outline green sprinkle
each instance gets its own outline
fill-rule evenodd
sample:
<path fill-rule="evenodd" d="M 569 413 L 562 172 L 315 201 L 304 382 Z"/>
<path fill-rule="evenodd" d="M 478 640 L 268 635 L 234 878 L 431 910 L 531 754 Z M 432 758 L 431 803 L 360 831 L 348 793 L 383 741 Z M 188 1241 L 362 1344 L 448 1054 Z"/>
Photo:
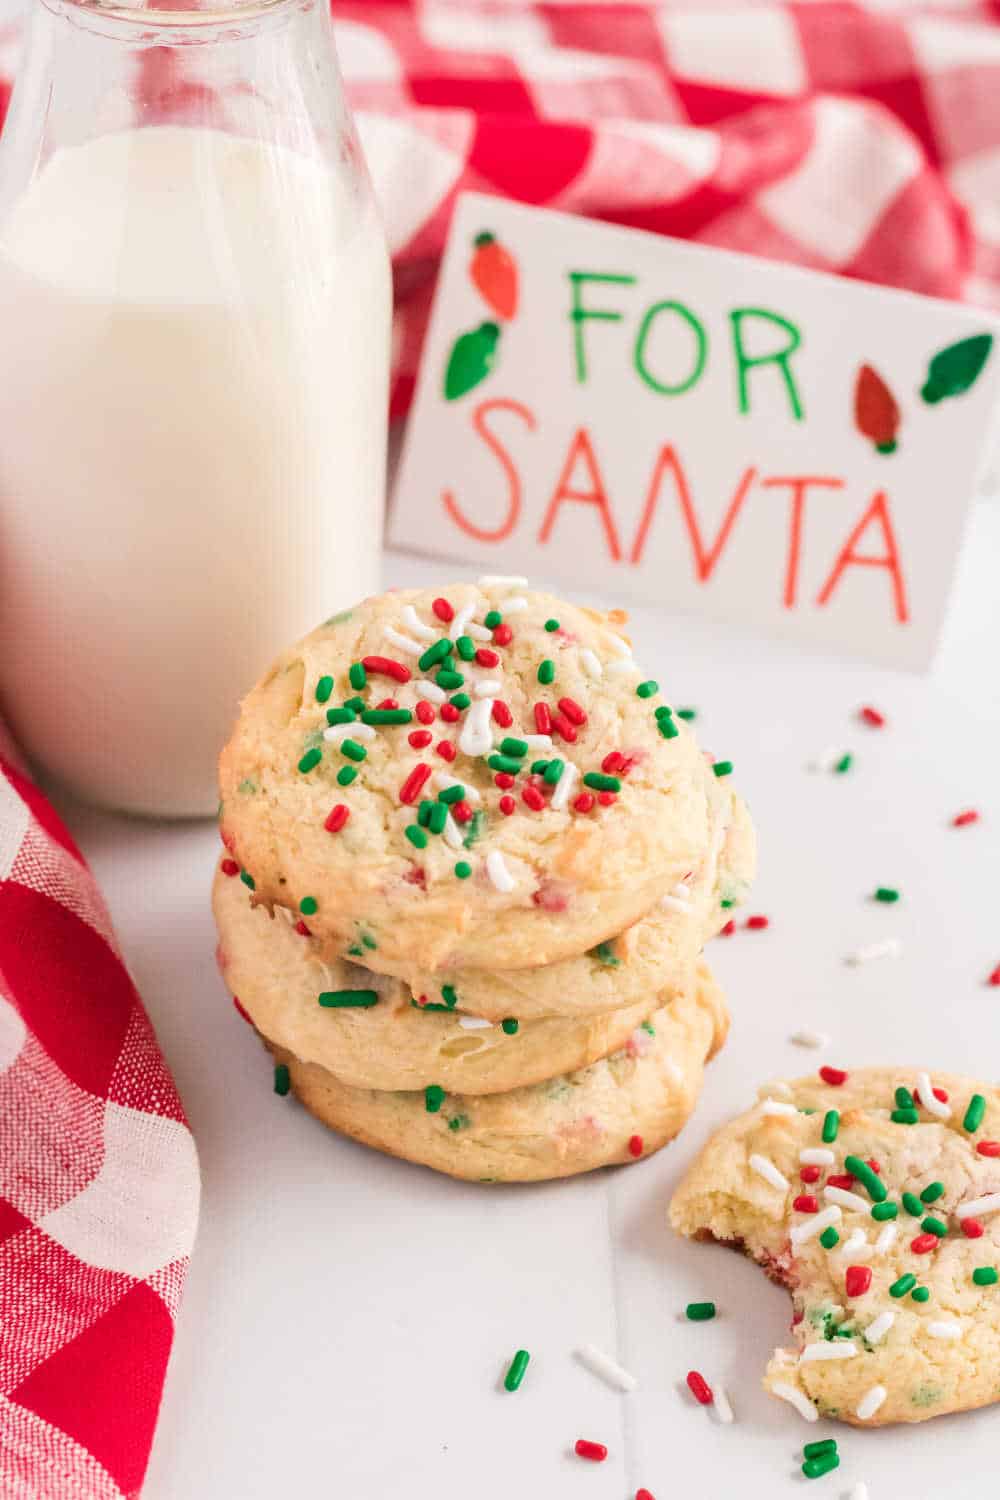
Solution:
<path fill-rule="evenodd" d="M 543 775 L 548 768 L 549 762 L 545 759 L 540 759 L 533 762 L 530 768 L 533 775 Z"/>
<path fill-rule="evenodd" d="M 240 874 L 240 878 L 246 887 L 252 891 L 255 891 L 255 881 L 251 874 L 245 870 L 241 870 Z"/>
<path fill-rule="evenodd" d="M 975 1132 L 982 1123 L 986 1109 L 986 1099 L 980 1094 L 974 1094 L 970 1100 L 963 1121 L 963 1128 L 968 1132 Z"/>
<path fill-rule="evenodd" d="M 427 825 L 430 832 L 436 835 L 442 834 L 446 825 L 448 814 L 447 806 L 442 803 L 432 803 Z"/>
<path fill-rule="evenodd" d="M 679 731 L 670 717 L 666 716 L 662 716 L 657 719 L 659 731 L 662 737 L 666 739 L 670 739 L 679 736 Z"/>
<path fill-rule="evenodd" d="M 560 622 L 554 618 L 550 618 L 544 623 L 544 628 L 548 633 L 553 633 L 559 629 Z"/>
<path fill-rule="evenodd" d="M 420 656 L 418 664 L 421 671 L 426 672 L 444 660 L 452 652 L 453 644 L 448 638 L 441 638 L 430 647 Z"/>
<path fill-rule="evenodd" d="M 477 808 L 467 826 L 467 832 L 463 841 L 463 847 L 468 851 L 481 836 L 484 830 L 486 822 L 486 813 L 482 810 Z"/>
<path fill-rule="evenodd" d="M 330 726 L 348 723 L 355 721 L 356 715 L 352 708 L 345 706 L 326 709 L 326 720 Z"/>
<path fill-rule="evenodd" d="M 619 967 L 620 959 L 615 956 L 613 949 L 613 940 L 605 940 L 590 951 L 589 956 L 595 957 L 604 965 L 610 967 Z"/>
<path fill-rule="evenodd" d="M 464 692 L 460 692 L 452 697 L 450 701 L 452 706 L 463 711 L 469 707 L 471 703 L 470 695 Z"/>
<path fill-rule="evenodd" d="M 518 1033 L 519 1023 L 516 1018 L 504 1018 L 501 1023 L 501 1028 L 504 1033 L 508 1035 L 514 1035 Z"/>
<path fill-rule="evenodd" d="M 470 637 L 465 634 L 457 638 L 455 644 L 459 657 L 466 662 L 474 660 L 476 648 L 474 643 Z"/>
<path fill-rule="evenodd" d="M 689 722 L 695 720 L 697 716 L 696 709 L 689 707 L 677 709 L 677 716 L 684 720 Z"/>
<path fill-rule="evenodd" d="M 370 709 L 362 712 L 362 723 L 369 725 L 398 725 L 410 723 L 413 717 L 412 711 L 404 708 L 396 709 Z"/>
<path fill-rule="evenodd" d="M 366 989 L 356 990 L 346 989 L 319 993 L 318 1004 L 324 1008 L 371 1008 L 378 1002 L 378 994 L 375 990 Z"/>
<path fill-rule="evenodd" d="M 306 752 L 301 758 L 298 763 L 298 771 L 304 774 L 309 772 L 319 764 L 322 758 L 322 751 L 318 748 L 314 747 Z"/>
<path fill-rule="evenodd" d="M 836 1229 L 831 1224 L 819 1237 L 820 1243 L 824 1248 L 830 1250 L 839 1242 L 840 1236 Z"/>
<path fill-rule="evenodd" d="M 821 1477 L 838 1468 L 840 1464 L 840 1459 L 837 1451 L 831 1451 L 819 1457 L 808 1459 L 802 1464 L 802 1474 L 809 1479 Z"/>
<path fill-rule="evenodd" d="M 427 835 L 423 829 L 415 824 L 406 826 L 404 833 L 414 847 L 421 849 L 426 848 L 428 841 Z"/>
<path fill-rule="evenodd" d="M 440 669 L 435 676 L 435 681 L 442 689 L 449 691 L 461 688 L 464 684 L 465 678 L 461 673 L 446 667 Z"/>
<path fill-rule="evenodd" d="M 565 768 L 565 762 L 560 759 L 556 758 L 549 762 L 544 773 L 544 779 L 547 784 L 552 785 L 557 784 L 561 777 Z"/>
<path fill-rule="evenodd" d="M 457 1131 L 470 1125 L 470 1120 L 468 1116 L 463 1113 L 448 1119 L 448 1128 L 453 1131 Z"/>
<path fill-rule="evenodd" d="M 504 1380 L 504 1387 L 506 1391 L 513 1393 L 519 1389 L 529 1362 L 530 1356 L 528 1351 L 521 1349 L 516 1352 L 509 1365 Z"/>
<path fill-rule="evenodd" d="M 363 945 L 370 950 L 374 950 L 377 949 L 377 943 L 374 937 L 367 933 L 362 933 L 362 939 Z"/>
<path fill-rule="evenodd" d="M 914 1100 L 911 1092 L 906 1087 L 900 1086 L 896 1088 L 894 1096 L 897 1107 L 903 1109 L 911 1109 L 915 1107 Z"/>
<path fill-rule="evenodd" d="M 457 784 L 442 789 L 438 794 L 438 800 L 442 803 L 449 805 L 462 800 L 465 794 L 465 785 Z"/>
<path fill-rule="evenodd" d="M 299 909 L 302 914 L 306 916 L 314 915 L 318 909 L 318 905 L 317 901 L 314 897 L 308 896 L 302 899 L 299 904 Z"/>
<path fill-rule="evenodd" d="M 659 684 L 654 680 L 647 680 L 640 683 L 636 688 L 636 694 L 643 699 L 649 698 L 659 692 Z"/>
<path fill-rule="evenodd" d="M 942 1197 L 945 1191 L 944 1183 L 938 1181 L 934 1181 L 927 1186 L 920 1194 L 920 1199 L 924 1204 L 929 1205 L 935 1202 Z"/>
<path fill-rule="evenodd" d="M 895 1123 L 910 1125 L 916 1125 L 919 1121 L 919 1115 L 916 1109 L 901 1108 L 892 1111 L 890 1118 Z"/>
<path fill-rule="evenodd" d="M 708 1321 L 716 1317 L 716 1304 L 711 1301 L 689 1303 L 686 1307 L 686 1317 L 692 1321 Z"/>
<path fill-rule="evenodd" d="M 357 768 L 352 765 L 341 767 L 337 774 L 337 780 L 338 784 L 345 787 L 351 785 L 356 778 L 358 774 Z"/>
<path fill-rule="evenodd" d="M 621 782 L 618 777 L 597 772 L 588 772 L 583 778 L 584 785 L 593 790 L 604 791 L 621 792 Z"/>
<path fill-rule="evenodd" d="M 492 770 L 517 775 L 522 768 L 521 761 L 515 757 L 495 753 L 489 756 L 487 763 Z"/>
<path fill-rule="evenodd" d="M 436 1113 L 440 1110 L 446 1096 L 445 1090 L 437 1085 L 428 1085 L 425 1090 L 425 1108 L 428 1113 Z"/>
<path fill-rule="evenodd" d="M 365 710 L 366 706 L 365 700 L 359 697 L 353 697 L 346 700 L 343 706 L 353 711 L 356 715 L 360 714 Z"/>
<path fill-rule="evenodd" d="M 884 1184 L 866 1161 L 855 1155 L 846 1155 L 845 1160 L 845 1170 L 863 1184 L 874 1202 L 883 1202 L 887 1196 L 887 1190 Z"/>
<path fill-rule="evenodd" d="M 555 667 L 552 659 L 543 659 L 539 665 L 537 672 L 537 679 L 540 684 L 545 685 L 549 685 L 553 682 L 555 675 Z"/>
<path fill-rule="evenodd" d="M 902 1193 L 902 1203 L 908 1214 L 914 1217 L 920 1217 L 923 1213 L 924 1206 L 918 1196 L 909 1190 Z"/>
<path fill-rule="evenodd" d="M 898 1215 L 898 1206 L 895 1202 L 883 1201 L 874 1203 L 871 1212 L 871 1217 L 878 1222 L 896 1219 Z"/>
<path fill-rule="evenodd" d="M 853 755 L 848 751 L 838 760 L 834 766 L 834 771 L 839 774 L 845 773 L 850 770 L 853 763 Z"/>
<path fill-rule="evenodd" d="M 1000 1279 L 1000 1274 L 997 1269 L 991 1266 L 983 1266 L 975 1269 L 972 1274 L 972 1279 L 975 1284 L 981 1286 L 995 1285 Z"/>
<path fill-rule="evenodd" d="M 735 905 L 735 901 L 732 899 L 724 899 L 720 901 L 720 907 L 723 909 L 730 909 Z"/>
<path fill-rule="evenodd" d="M 289 1093 L 291 1081 L 288 1067 L 284 1063 L 275 1065 L 274 1072 L 274 1093 L 280 1096 L 284 1096 Z"/>
<path fill-rule="evenodd" d="M 529 747 L 526 741 L 515 737 L 507 736 L 501 741 L 500 748 L 501 753 L 507 756 L 522 758 L 526 755 Z"/>
<path fill-rule="evenodd" d="M 803 1450 L 803 1456 L 807 1459 L 820 1457 L 825 1454 L 837 1451 L 837 1441 L 831 1438 L 805 1443 Z"/>
<path fill-rule="evenodd" d="M 434 804 L 432 799 L 423 799 L 418 803 L 417 820 L 420 827 L 425 828 L 428 826 L 431 810 Z"/>
<path fill-rule="evenodd" d="M 366 687 L 367 681 L 366 670 L 361 662 L 355 662 L 350 666 L 348 676 L 351 687 L 358 691 Z"/>
<path fill-rule="evenodd" d="M 458 998 L 457 992 L 454 986 L 450 985 L 443 985 L 441 991 L 442 997 L 446 1005 L 450 1010 L 456 1007 Z"/>
<path fill-rule="evenodd" d="M 316 686 L 315 693 L 316 700 L 320 703 L 326 703 L 329 699 L 333 690 L 334 682 L 333 677 L 329 675 L 323 675 L 318 681 Z"/>
<path fill-rule="evenodd" d="M 502 615 L 497 609 L 491 609 L 484 615 L 484 624 L 488 629 L 492 630 L 499 626 L 502 622 Z"/>
<path fill-rule="evenodd" d="M 238 784 L 238 790 L 241 795 L 251 795 L 256 793 L 257 789 L 257 784 L 250 778 L 245 778 Z"/>
<path fill-rule="evenodd" d="M 887 904 L 891 904 L 897 902 L 900 896 L 900 892 L 894 888 L 879 886 L 874 893 L 874 899 L 879 902 Z"/>
<path fill-rule="evenodd" d="M 890 1295 L 894 1298 L 902 1298 L 916 1285 L 917 1277 L 911 1273 L 905 1273 L 896 1281 L 889 1288 Z"/>
<path fill-rule="evenodd" d="M 472 872 L 471 866 L 466 861 L 458 861 L 454 868 L 454 874 L 459 879 L 464 880 L 470 877 Z"/>
<path fill-rule="evenodd" d="M 941 1220 L 934 1216 L 927 1216 L 922 1221 L 920 1226 L 923 1231 L 934 1235 L 940 1238 L 946 1237 L 948 1233 L 947 1225 Z"/>
<path fill-rule="evenodd" d="M 340 742 L 340 750 L 343 755 L 354 762 L 360 762 L 366 759 L 367 755 L 367 750 L 362 744 L 349 738 L 346 738 Z"/>
<path fill-rule="evenodd" d="M 720 778 L 731 774 L 733 770 L 733 762 L 726 760 L 713 763 L 712 769 L 715 776 Z"/>
<path fill-rule="evenodd" d="M 919 1303 L 926 1303 L 930 1298 L 930 1290 L 925 1286 L 917 1286 L 913 1291 L 911 1295 L 912 1300 Z"/>
<path fill-rule="evenodd" d="M 642 1023 L 641 1029 L 651 1036 L 656 1036 L 655 1027 L 649 1022 L 647 1021 Z"/>
<path fill-rule="evenodd" d="M 836 1141 L 839 1129 L 840 1116 L 837 1110 L 830 1110 L 825 1113 L 822 1129 L 822 1141 L 828 1144 Z"/>
<path fill-rule="evenodd" d="M 654 714 L 657 719 L 673 717 L 673 709 L 667 705 L 658 705 L 654 711 Z"/>

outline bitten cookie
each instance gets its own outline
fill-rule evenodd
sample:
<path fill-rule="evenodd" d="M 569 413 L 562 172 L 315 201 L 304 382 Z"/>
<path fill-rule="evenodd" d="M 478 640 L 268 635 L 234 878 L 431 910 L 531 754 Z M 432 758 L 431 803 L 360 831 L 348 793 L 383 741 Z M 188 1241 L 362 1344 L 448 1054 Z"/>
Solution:
<path fill-rule="evenodd" d="M 318 903 L 310 925 L 327 954 L 341 956 L 365 930 L 374 937 L 384 972 L 542 965 L 585 952 L 630 926 L 703 861 L 712 839 L 713 770 L 655 682 L 644 679 L 619 628 L 624 616 L 596 614 L 510 582 L 483 580 L 434 592 L 406 591 L 372 598 L 328 622 L 282 656 L 247 698 L 220 765 L 223 838 L 262 900 L 297 910 L 304 899 Z M 728 774 L 728 762 L 717 762 L 714 775 Z"/>
<path fill-rule="evenodd" d="M 910 1422 L 995 1402 L 1000 1391 L 1000 1091 L 967 1078 L 908 1069 L 859 1069 L 847 1074 L 825 1067 L 819 1076 L 765 1086 L 758 1106 L 720 1130 L 709 1142 L 673 1199 L 669 1215 L 675 1228 L 687 1236 L 720 1240 L 742 1248 L 792 1293 L 794 1348 L 776 1350 L 767 1368 L 764 1385 L 812 1421 L 820 1414 L 858 1425 Z"/>
<path fill-rule="evenodd" d="M 270 1045 L 277 1063 L 289 1070 L 291 1088 L 310 1112 L 335 1129 L 381 1151 L 420 1163 L 455 1177 L 478 1181 L 507 1182 L 552 1179 L 628 1161 L 657 1150 L 679 1132 L 696 1105 L 705 1061 L 720 1047 L 729 1024 L 723 997 L 704 968 L 686 992 L 651 1016 L 652 1033 L 642 1045 L 631 1045 L 584 1069 L 529 1087 L 481 1097 L 454 1095 L 434 1086 L 424 1092 L 380 1092 L 349 1088 L 316 1064 L 302 1063 L 288 1050 Z"/>
<path fill-rule="evenodd" d="M 341 960 L 325 963 L 283 910 L 254 907 L 243 884 L 218 872 L 213 890 L 213 906 L 220 936 L 219 957 L 223 978 L 259 1031 L 303 1061 L 313 1062 L 355 1089 L 414 1090 L 436 1083 L 450 1092 L 480 1095 L 500 1092 L 580 1069 L 629 1043 L 642 1048 L 648 1035 L 641 1027 L 664 1004 L 663 993 L 608 1013 L 577 1018 L 520 1019 L 514 1009 L 492 1024 L 459 1013 L 457 991 L 449 984 L 434 990 L 434 1000 L 418 1005 L 406 984 Z M 499 995 L 493 995 L 493 1009 L 501 1009 Z"/>

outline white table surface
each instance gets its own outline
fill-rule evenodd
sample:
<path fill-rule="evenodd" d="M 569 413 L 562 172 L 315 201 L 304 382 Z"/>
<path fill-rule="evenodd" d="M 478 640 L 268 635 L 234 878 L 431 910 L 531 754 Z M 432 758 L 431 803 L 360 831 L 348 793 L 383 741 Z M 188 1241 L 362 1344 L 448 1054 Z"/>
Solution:
<path fill-rule="evenodd" d="M 671 1190 L 710 1130 L 750 1101 L 757 1082 L 809 1071 L 823 1061 L 857 1065 L 906 1062 L 1000 1076 L 1000 994 L 983 983 L 1000 956 L 996 765 L 1000 750 L 1000 674 L 997 670 L 1000 505 L 978 506 L 946 639 L 930 677 L 908 677 L 748 638 L 731 629 L 636 609 L 637 657 L 675 702 L 697 704 L 702 744 L 731 759 L 760 831 L 761 872 L 748 909 L 771 917 L 771 929 L 716 941 L 711 954 L 731 999 L 734 1026 L 694 1118 L 677 1143 L 642 1163 L 566 1182 L 524 1187 L 462 1185 L 342 1141 L 273 1093 L 270 1060 L 235 1013 L 215 969 L 208 891 L 219 842 L 213 826 L 148 824 L 70 807 L 67 814 L 109 900 L 127 956 L 181 1090 L 198 1143 L 204 1183 L 201 1222 L 145 1492 L 146 1500 L 246 1500 L 328 1496 L 335 1500 L 582 1500 L 629 1500 L 643 1484 L 660 1500 L 679 1493 L 775 1500 L 801 1493 L 800 1444 L 831 1433 L 839 1437 L 843 1467 L 815 1493 L 839 1500 L 863 1477 L 873 1498 L 979 1495 L 998 1451 L 1000 1410 L 943 1419 L 909 1429 L 861 1432 L 823 1422 L 809 1427 L 759 1386 L 767 1355 L 786 1335 L 790 1305 L 753 1265 L 724 1249 L 680 1243 L 664 1222 Z M 617 1395 L 573 1361 L 572 1349 L 588 1340 L 615 1356 L 642 1382 L 634 1395 Z M 681 1385 L 691 1366 L 728 1388 L 738 1421 L 721 1428 Z M 386 583 L 425 583 L 454 576 L 455 569 L 390 555 Z M 856 945 L 892 935 L 902 939 L 903 956 L 854 969 L 842 961 Z M 843 776 L 806 771 L 809 756 L 831 744 L 855 751 L 855 769 Z M 522 1345 L 533 1357 L 519 1394 L 498 1389 L 507 1358 Z M 829 1031 L 834 1042 L 823 1056 L 789 1043 L 799 1025 Z M 579 1435 L 607 1443 L 607 1463 L 588 1465 L 570 1452 Z M 684 1322 L 685 1303 L 712 1297 L 721 1313 L 710 1325 Z M 890 725 L 880 732 L 859 725 L 854 712 L 865 701 L 883 708 Z M 904 899 L 891 909 L 868 899 L 877 883 L 899 885 Z M 954 831 L 949 816 L 970 804 L 985 815 L 978 826 Z"/>

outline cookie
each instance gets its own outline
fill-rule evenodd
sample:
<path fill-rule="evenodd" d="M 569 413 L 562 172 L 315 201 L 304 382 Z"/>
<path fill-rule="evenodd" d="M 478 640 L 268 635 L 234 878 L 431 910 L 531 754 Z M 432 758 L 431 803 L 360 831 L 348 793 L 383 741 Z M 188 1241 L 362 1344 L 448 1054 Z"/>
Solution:
<path fill-rule="evenodd" d="M 655 1151 L 678 1133 L 696 1105 L 705 1062 L 722 1044 L 728 1023 L 723 997 L 704 968 L 695 983 L 670 1004 L 653 1013 L 646 1045 L 621 1050 L 586 1068 L 542 1083 L 488 1096 L 453 1095 L 434 1087 L 424 1092 L 382 1092 L 349 1088 L 316 1064 L 300 1062 L 289 1050 L 269 1044 L 278 1065 L 287 1068 L 292 1089 L 310 1112 L 335 1129 L 377 1149 L 462 1179 L 496 1182 L 545 1181 L 631 1160 Z"/>
<path fill-rule="evenodd" d="M 600 1016 L 520 1020 L 515 1012 L 485 1027 L 457 1010 L 457 991 L 447 985 L 421 1007 L 403 982 L 338 959 L 326 964 L 281 907 L 271 917 L 265 909 L 253 906 L 244 885 L 219 871 L 213 891 L 213 904 L 220 937 L 220 965 L 224 979 L 258 1030 L 300 1059 L 317 1064 L 345 1084 L 379 1090 L 416 1090 L 435 1083 L 452 1092 L 480 1095 L 509 1090 L 581 1068 L 628 1044 L 643 1047 L 648 1034 L 640 1028 L 663 1003 L 662 994 Z M 334 1004 L 334 1000 L 362 1003 Z"/>
<path fill-rule="evenodd" d="M 730 770 L 727 761 L 707 765 L 689 728 L 633 662 L 618 613 L 604 616 L 506 582 L 404 592 L 372 598 L 332 619 L 282 656 L 247 697 L 220 764 L 222 836 L 262 900 L 297 910 L 303 900 L 317 904 L 310 925 L 327 954 L 346 954 L 363 930 L 375 939 L 382 971 L 528 967 L 579 955 L 627 928 L 700 864 L 710 846 L 713 781 Z"/>
<path fill-rule="evenodd" d="M 761 1102 L 712 1137 L 671 1202 L 670 1221 L 685 1236 L 720 1240 L 744 1250 L 792 1294 L 794 1347 L 774 1351 L 764 1385 L 813 1420 L 820 1414 L 856 1425 L 914 1422 L 1000 1400 L 1000 1090 L 972 1079 L 908 1068 L 869 1068 L 769 1085 L 761 1091 Z"/>

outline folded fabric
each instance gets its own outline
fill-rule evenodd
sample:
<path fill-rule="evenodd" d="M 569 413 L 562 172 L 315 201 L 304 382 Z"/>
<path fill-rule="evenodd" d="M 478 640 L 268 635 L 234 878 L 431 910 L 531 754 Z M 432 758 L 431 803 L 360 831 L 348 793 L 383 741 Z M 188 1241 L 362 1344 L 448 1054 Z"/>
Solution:
<path fill-rule="evenodd" d="M 119 954 L 106 909 L 79 851 L 47 801 L 17 767 L 11 749 L 0 736 L 0 1493 L 8 1500 L 117 1500 L 138 1495 L 148 1459 L 181 1291 L 196 1228 L 199 1197 L 198 1156 L 182 1108 L 142 1004 Z"/>

